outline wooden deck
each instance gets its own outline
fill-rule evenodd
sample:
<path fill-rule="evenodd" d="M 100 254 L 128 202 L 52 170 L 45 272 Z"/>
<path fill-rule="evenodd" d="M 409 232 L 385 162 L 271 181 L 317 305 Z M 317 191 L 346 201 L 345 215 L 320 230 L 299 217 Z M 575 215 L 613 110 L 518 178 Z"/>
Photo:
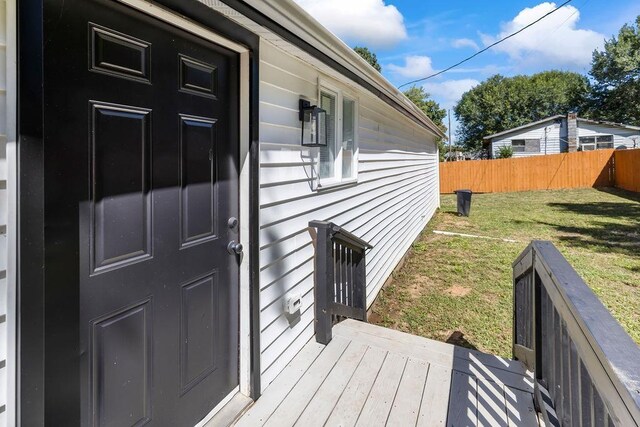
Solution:
<path fill-rule="evenodd" d="M 266 390 L 253 406 L 236 422 L 235 426 L 379 426 L 439 426 L 539 426 L 533 403 L 533 387 L 531 374 L 526 371 L 521 363 L 353 320 L 347 320 L 333 327 L 333 339 L 326 347 L 311 340 Z"/>

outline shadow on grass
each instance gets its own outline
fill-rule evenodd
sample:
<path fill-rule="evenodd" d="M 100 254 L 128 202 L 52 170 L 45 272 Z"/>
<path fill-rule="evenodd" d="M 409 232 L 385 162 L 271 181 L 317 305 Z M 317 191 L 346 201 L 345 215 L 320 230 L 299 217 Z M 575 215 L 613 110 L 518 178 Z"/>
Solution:
<path fill-rule="evenodd" d="M 469 349 L 478 350 L 477 347 L 467 340 L 464 335 L 461 331 L 455 331 L 446 339 L 446 343 L 455 345 Z"/>
<path fill-rule="evenodd" d="M 584 216 L 591 217 L 584 226 L 573 224 L 569 221 L 565 224 L 556 224 L 538 221 L 540 223 L 554 228 L 562 234 L 558 239 L 574 246 L 584 247 L 601 252 L 612 252 L 630 255 L 636 257 L 640 257 L 640 195 L 622 190 L 612 189 L 603 190 L 631 201 L 608 202 L 568 203 L 569 202 L 548 203 L 548 206 L 569 213 Z"/>
<path fill-rule="evenodd" d="M 601 188 L 595 188 L 599 191 L 613 195 L 630 200 L 635 202 L 640 203 L 640 193 L 630 191 L 616 188 L 612 187 L 603 187 Z"/>

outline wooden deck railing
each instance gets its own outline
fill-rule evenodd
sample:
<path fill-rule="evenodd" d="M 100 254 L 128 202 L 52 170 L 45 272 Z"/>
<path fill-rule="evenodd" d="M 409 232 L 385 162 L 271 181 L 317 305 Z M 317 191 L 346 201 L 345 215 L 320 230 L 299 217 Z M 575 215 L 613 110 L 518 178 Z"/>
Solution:
<path fill-rule="evenodd" d="M 543 410 L 548 425 L 577 426 L 640 426 L 640 349 L 554 246 L 550 242 L 533 241 L 513 264 L 514 296 L 513 349 L 514 357 L 524 362 L 535 374 L 536 401 L 540 409 L 545 408 L 545 399 L 555 409 L 556 419 L 550 419 L 549 414 Z"/>
<path fill-rule="evenodd" d="M 324 221 L 310 221 L 309 226 L 317 229 L 315 265 L 315 331 L 317 343 L 327 344 L 331 341 L 333 324 L 344 318 L 350 318 L 366 321 L 366 281 L 365 258 L 366 250 L 372 248 L 370 244 L 333 223 Z"/>

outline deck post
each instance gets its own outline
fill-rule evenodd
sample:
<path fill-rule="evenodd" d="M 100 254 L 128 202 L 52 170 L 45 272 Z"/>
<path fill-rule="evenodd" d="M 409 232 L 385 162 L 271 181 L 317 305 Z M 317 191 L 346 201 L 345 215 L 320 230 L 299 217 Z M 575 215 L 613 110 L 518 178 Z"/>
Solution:
<path fill-rule="evenodd" d="M 363 250 L 362 254 L 359 254 L 358 262 L 356 266 L 355 277 L 354 283 L 356 284 L 354 292 L 355 293 L 354 297 L 355 307 L 362 309 L 363 321 L 367 322 L 367 303 L 366 280 L 366 261 Z"/>
<path fill-rule="evenodd" d="M 327 286 L 334 284 L 333 247 L 331 236 L 331 229 L 328 227 L 321 227 L 317 226 L 317 237 L 316 254 L 317 260 L 316 264 L 314 294 L 315 300 L 315 332 L 317 342 L 327 345 L 331 340 L 332 336 L 332 320 L 329 308 L 329 294 Z"/>

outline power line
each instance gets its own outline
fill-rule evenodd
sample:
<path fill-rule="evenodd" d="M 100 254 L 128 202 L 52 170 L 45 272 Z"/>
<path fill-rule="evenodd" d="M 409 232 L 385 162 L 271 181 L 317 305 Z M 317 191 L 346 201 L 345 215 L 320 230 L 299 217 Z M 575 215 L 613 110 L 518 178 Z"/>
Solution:
<path fill-rule="evenodd" d="M 405 86 L 423 81 L 434 77 L 444 73 L 468 61 L 491 48 L 504 41 L 516 35 L 540 21 L 558 10 L 566 5 L 573 0 L 567 0 L 559 6 L 545 14 L 539 18 L 520 29 L 510 34 L 499 40 L 484 48 L 472 55 L 445 69 L 432 74 L 426 77 L 418 79 L 403 84 L 397 87 L 401 88 Z"/>
<path fill-rule="evenodd" d="M 563 26 L 567 21 L 572 18 L 575 14 L 579 12 L 579 8 L 575 8 L 574 12 L 568 17 L 559 25 L 554 29 L 553 33 L 557 32 L 557 30 Z M 581 6 L 580 9 L 582 9 L 584 13 L 584 9 L 584 8 L 587 3 L 589 3 L 590 0 L 585 0 Z"/>

